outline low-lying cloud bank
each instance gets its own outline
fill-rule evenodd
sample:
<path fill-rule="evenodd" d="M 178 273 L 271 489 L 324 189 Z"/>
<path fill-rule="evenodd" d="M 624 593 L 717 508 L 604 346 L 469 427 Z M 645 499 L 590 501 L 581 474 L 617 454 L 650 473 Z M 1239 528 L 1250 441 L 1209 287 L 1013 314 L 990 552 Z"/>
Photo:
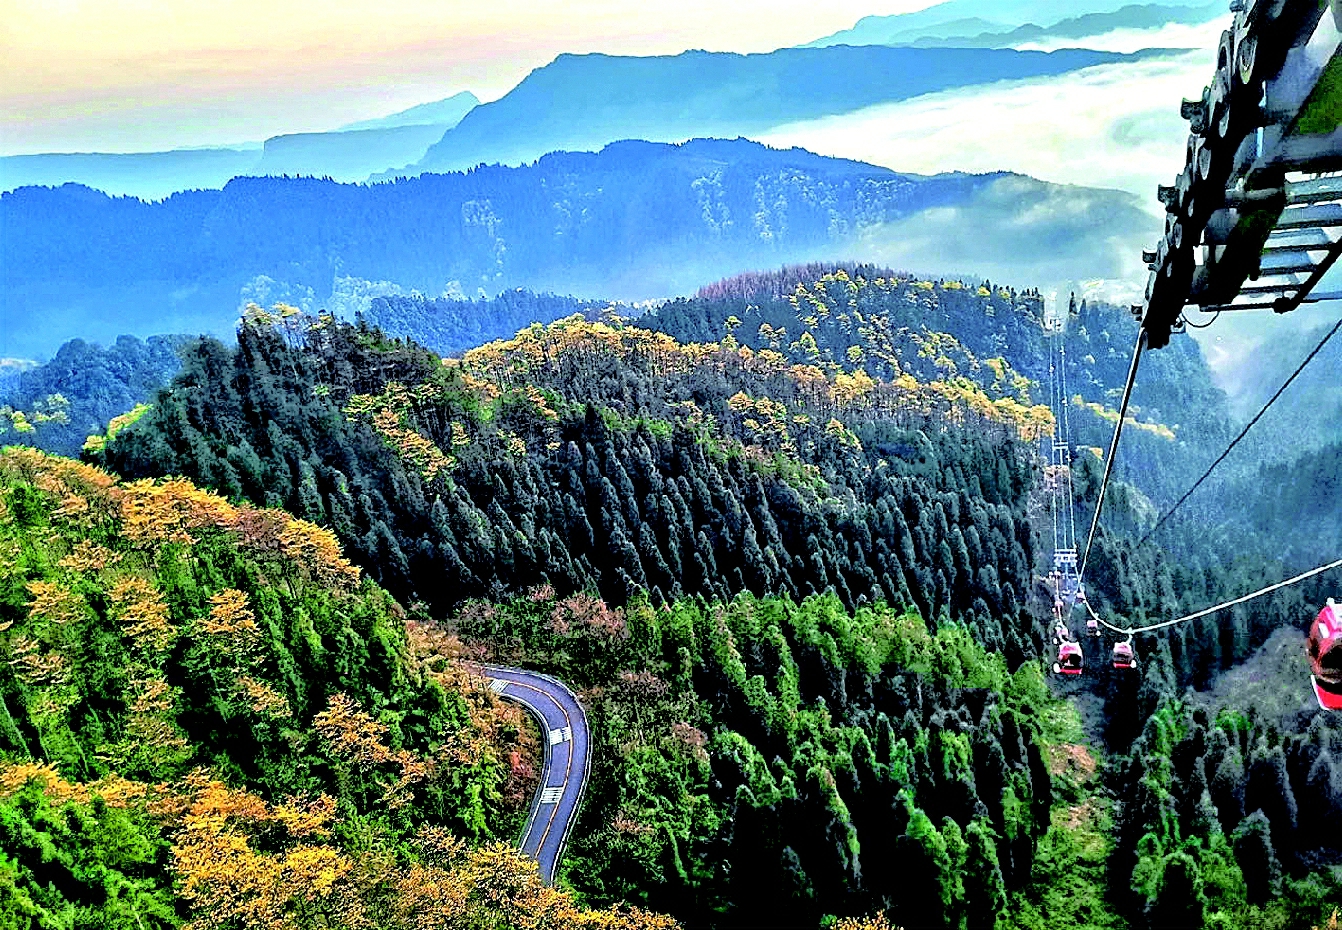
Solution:
<path fill-rule="evenodd" d="M 1206 52 L 1196 50 L 1145 61 L 1093 67 L 1053 78 L 1010 81 L 928 95 L 901 102 L 871 107 L 849 114 L 783 125 L 757 137 L 776 147 L 800 146 L 812 151 L 918 173 L 1011 171 L 1058 183 L 1121 189 L 1138 195 L 1153 213 L 1160 210 L 1154 195 L 1157 183 L 1167 183 L 1181 168 L 1188 129 L 1178 112 L 1181 98 L 1198 94 L 1211 71 Z"/>
<path fill-rule="evenodd" d="M 1140 264 L 1140 245 L 1159 234 L 1159 221 L 1140 207 L 1134 196 L 1121 192 L 1045 184 L 1026 177 L 1007 176 L 988 185 L 966 204 L 925 210 L 900 221 L 866 230 L 857 253 L 864 258 L 890 266 L 950 275 L 959 274 L 1039 287 L 1046 295 L 1066 300 L 1069 293 L 1123 303 L 1139 297 L 1134 281 L 1144 281 L 1145 268 Z"/>

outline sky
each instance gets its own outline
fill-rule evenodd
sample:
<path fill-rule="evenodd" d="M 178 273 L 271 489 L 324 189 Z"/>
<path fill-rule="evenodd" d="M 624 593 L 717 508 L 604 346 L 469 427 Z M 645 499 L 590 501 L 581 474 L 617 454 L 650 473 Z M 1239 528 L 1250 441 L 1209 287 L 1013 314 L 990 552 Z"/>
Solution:
<path fill-rule="evenodd" d="M 752 53 L 798 44 L 849 26 L 863 15 L 906 12 L 931 6 L 930 0 L 689 0 L 674 3 L 619 0 L 135 0 L 0 0 L 0 155 L 72 151 L 125 152 L 258 141 L 283 132 L 327 130 L 468 90 L 486 101 L 502 95 L 530 71 L 564 52 L 600 51 L 625 54 L 673 54 L 691 48 Z"/>

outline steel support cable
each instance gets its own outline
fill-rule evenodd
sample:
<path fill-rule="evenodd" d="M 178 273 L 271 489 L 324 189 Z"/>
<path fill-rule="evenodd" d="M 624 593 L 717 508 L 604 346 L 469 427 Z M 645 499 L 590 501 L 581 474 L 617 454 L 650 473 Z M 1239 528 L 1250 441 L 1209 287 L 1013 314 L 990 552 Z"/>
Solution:
<path fill-rule="evenodd" d="M 1070 400 L 1067 388 L 1065 334 L 1065 330 L 1059 341 L 1061 377 L 1061 411 L 1063 427 L 1063 440 L 1066 444 L 1066 448 L 1063 452 L 1067 457 L 1066 483 L 1067 483 L 1066 499 L 1068 518 L 1068 541 L 1067 548 L 1076 549 L 1076 540 L 1074 510 L 1074 492 L 1072 476 L 1070 418 L 1069 414 Z"/>
<path fill-rule="evenodd" d="M 1050 494 L 1053 530 L 1054 553 L 1064 546 L 1060 546 L 1060 506 L 1059 493 L 1057 435 L 1057 421 L 1055 420 L 1054 434 L 1048 438 L 1048 454 L 1047 461 L 1053 472 Z M 1057 387 L 1057 375 L 1054 354 L 1050 346 L 1049 359 L 1049 403 L 1051 411 L 1056 409 Z M 1050 341 L 1055 338 L 1051 334 Z"/>
<path fill-rule="evenodd" d="M 1129 405 L 1141 354 L 1146 338 L 1146 329 L 1141 327 L 1135 343 L 1116 424 L 1106 460 L 1098 497 L 1085 548 L 1078 572 L 1079 582 L 1084 580 L 1089 557 L 1096 533 L 1121 434 Z"/>
<path fill-rule="evenodd" d="M 1157 522 L 1150 531 L 1143 536 L 1138 545 L 1143 545 L 1151 539 L 1169 519 L 1211 474 L 1214 470 L 1245 437 L 1252 428 L 1325 346 L 1342 326 L 1341 318 L 1306 357 L 1275 393 L 1201 476 Z"/>
<path fill-rule="evenodd" d="M 1323 573 L 1332 569 L 1342 567 L 1342 558 L 1331 562 L 1232 600 L 1189 614 L 1170 620 L 1139 627 L 1121 628 L 1109 623 L 1099 616 L 1089 601 L 1085 602 L 1088 611 L 1093 619 L 1112 631 L 1127 636 L 1154 631 L 1203 617 L 1222 610 L 1230 608 Z"/>

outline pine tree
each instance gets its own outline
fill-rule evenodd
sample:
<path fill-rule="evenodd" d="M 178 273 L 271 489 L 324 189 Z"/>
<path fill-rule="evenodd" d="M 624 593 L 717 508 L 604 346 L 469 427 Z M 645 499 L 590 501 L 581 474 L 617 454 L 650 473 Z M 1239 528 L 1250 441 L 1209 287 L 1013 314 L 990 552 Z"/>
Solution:
<path fill-rule="evenodd" d="M 1165 858 L 1156 893 L 1146 909 L 1146 916 L 1149 926 L 1161 930 L 1200 930 L 1204 925 L 1206 902 L 1201 874 L 1197 863 L 1188 853 L 1176 852 Z"/>
<path fill-rule="evenodd" d="M 1006 913 L 1007 900 L 1004 880 L 997 854 L 994 831 L 989 823 L 976 819 L 966 830 L 967 853 L 964 874 L 965 898 L 964 910 L 967 926 L 971 928 L 993 928 Z"/>
<path fill-rule="evenodd" d="M 1248 901 L 1252 904 L 1263 904 L 1275 898 L 1281 891 L 1282 870 L 1273 846 L 1271 825 L 1261 810 L 1256 810 L 1242 821 L 1233 836 L 1233 847 L 1235 856 L 1245 879 Z"/>

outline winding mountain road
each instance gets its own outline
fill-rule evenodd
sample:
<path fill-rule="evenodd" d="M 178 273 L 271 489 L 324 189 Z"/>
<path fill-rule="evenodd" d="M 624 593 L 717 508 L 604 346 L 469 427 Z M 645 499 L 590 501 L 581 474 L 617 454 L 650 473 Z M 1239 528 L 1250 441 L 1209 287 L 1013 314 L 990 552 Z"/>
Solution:
<path fill-rule="evenodd" d="M 541 724 L 544 759 L 539 790 L 533 800 L 522 836 L 521 851 L 538 862 L 542 879 L 548 884 L 552 883 L 556 869 L 575 819 L 590 770 L 590 733 L 585 714 L 574 693 L 560 681 L 542 674 L 518 669 L 486 665 L 481 667 L 493 691 L 502 697 L 523 705 Z"/>

